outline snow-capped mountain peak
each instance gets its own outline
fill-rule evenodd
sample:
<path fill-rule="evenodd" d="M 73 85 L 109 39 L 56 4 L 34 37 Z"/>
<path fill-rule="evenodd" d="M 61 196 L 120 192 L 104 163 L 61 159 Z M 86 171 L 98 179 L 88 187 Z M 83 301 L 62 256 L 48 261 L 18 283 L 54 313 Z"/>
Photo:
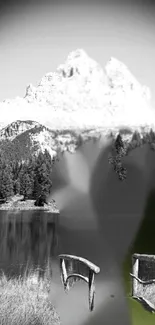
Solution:
<path fill-rule="evenodd" d="M 99 65 L 96 61 L 89 57 L 85 51 L 81 49 L 77 49 L 69 54 L 65 63 L 60 65 L 57 69 L 57 71 L 63 75 L 65 77 L 72 77 L 80 75 L 82 77 L 88 77 L 86 78 L 92 77 L 92 74 L 96 72 L 98 72 L 98 74 L 104 75 L 102 68 Z"/>
<path fill-rule="evenodd" d="M 129 70 L 126 65 L 117 59 L 113 57 L 111 57 L 109 61 L 107 63 L 105 67 L 106 74 L 108 78 L 110 86 L 115 89 L 122 88 L 125 92 L 129 91 L 138 95 L 144 97 L 144 99 L 149 100 L 151 99 L 151 94 L 149 88 L 145 86 L 141 86 L 140 84 Z"/>
<path fill-rule="evenodd" d="M 148 87 L 141 85 L 132 74 L 124 63 L 113 57 L 108 61 L 104 69 L 93 59 L 89 57 L 85 51 L 81 49 L 77 49 L 69 54 L 65 62 L 59 65 L 55 72 L 46 73 L 40 80 L 36 86 L 31 84 L 27 87 L 25 97 L 23 98 L 17 98 L 13 100 L 3 101 L 0 105 L 1 114 L 6 124 L 18 119 L 23 120 L 36 120 L 40 123 L 55 130 L 59 129 L 63 130 L 68 129 L 73 130 L 82 129 L 97 129 L 98 127 L 113 128 L 120 125 L 131 126 L 147 125 L 154 123 L 155 117 L 154 111 L 150 109 L 151 107 L 151 93 Z M 10 114 L 13 110 L 14 114 Z"/>

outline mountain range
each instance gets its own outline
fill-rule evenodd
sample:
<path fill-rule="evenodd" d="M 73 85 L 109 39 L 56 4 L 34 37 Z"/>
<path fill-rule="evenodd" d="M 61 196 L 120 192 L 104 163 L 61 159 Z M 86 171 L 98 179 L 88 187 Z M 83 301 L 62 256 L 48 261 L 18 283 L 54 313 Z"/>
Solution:
<path fill-rule="evenodd" d="M 77 49 L 69 54 L 65 62 L 57 67 L 56 71 L 47 73 L 38 82 L 36 86 L 28 85 L 23 98 L 7 99 L 0 103 L 1 123 L 3 123 L 3 127 L 17 120 L 31 120 L 36 121 L 54 130 L 63 130 L 67 129 L 74 130 L 81 130 L 101 128 L 114 128 L 121 124 L 129 126 L 137 126 L 145 124 L 149 125 L 153 123 L 154 113 L 151 107 L 151 93 L 149 88 L 140 84 L 129 70 L 127 66 L 114 57 L 110 58 L 104 69 L 82 49 Z"/>
<path fill-rule="evenodd" d="M 1 118 L 0 139 L 0 151 L 4 157 L 20 161 L 24 161 L 41 151 L 44 152 L 46 148 L 52 158 L 59 152 L 63 152 L 67 150 L 73 153 L 80 143 L 92 138 L 97 139 L 101 136 L 113 136 L 115 141 L 121 129 L 121 139 L 127 143 L 128 149 L 133 147 L 133 138 L 135 142 L 135 133 L 140 135 L 138 137 L 140 144 L 143 138 L 143 141 L 150 141 L 154 145 L 154 127 L 155 116 L 154 112 L 151 108 L 151 93 L 148 87 L 141 85 L 123 63 L 113 57 L 109 60 L 104 69 L 95 61 L 88 56 L 84 50 L 80 49 L 70 53 L 65 63 L 60 65 L 55 72 L 45 74 L 36 87 L 29 85 L 26 90 L 24 98 L 16 98 L 12 100 L 4 100 L 0 105 Z M 152 140 L 145 135 L 150 134 Z"/>

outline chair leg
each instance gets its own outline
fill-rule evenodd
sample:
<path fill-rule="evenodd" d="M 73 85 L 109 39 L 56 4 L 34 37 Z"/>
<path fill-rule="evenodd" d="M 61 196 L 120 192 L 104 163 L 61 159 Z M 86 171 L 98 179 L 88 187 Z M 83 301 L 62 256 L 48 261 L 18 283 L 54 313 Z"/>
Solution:
<path fill-rule="evenodd" d="M 69 283 L 67 281 L 67 273 L 65 261 L 64 259 L 60 259 L 60 270 L 61 278 L 64 288 L 65 292 L 67 293 L 69 290 Z"/>
<path fill-rule="evenodd" d="M 89 284 L 88 282 L 89 290 L 89 307 L 90 311 L 93 311 L 94 307 L 94 302 L 95 290 L 94 277 L 94 273 L 91 269 L 89 272 Z"/>

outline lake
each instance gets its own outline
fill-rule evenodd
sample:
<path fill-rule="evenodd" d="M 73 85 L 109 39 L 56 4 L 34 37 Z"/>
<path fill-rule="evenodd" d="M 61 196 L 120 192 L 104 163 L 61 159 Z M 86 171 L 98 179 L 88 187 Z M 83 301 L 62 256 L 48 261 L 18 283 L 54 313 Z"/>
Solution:
<path fill-rule="evenodd" d="M 131 253 L 150 253 L 155 254 L 155 186 L 155 154 L 149 151 L 142 156 L 135 150 L 135 155 L 124 158 L 124 164 L 128 172 L 128 176 L 126 182 L 120 182 L 111 167 L 104 168 L 105 173 L 94 175 L 92 190 L 93 204 L 93 209 L 84 192 L 81 194 L 77 191 L 70 201 L 70 216 L 67 211 L 58 217 L 42 211 L 28 211 L 15 213 L 6 211 L 0 211 L 0 267 L 6 272 L 12 274 L 19 274 L 27 262 L 44 268 L 49 255 L 51 260 L 52 274 L 49 298 L 56 307 L 63 320 L 63 325 L 77 325 L 81 324 L 90 325 L 98 324 L 113 325 L 117 320 L 119 324 L 130 324 L 129 309 L 125 297 L 129 292 L 129 277 L 131 257 Z M 77 255 L 86 258 L 100 267 L 101 271 L 95 278 L 95 286 L 96 290 L 94 311 L 90 313 L 88 307 L 88 286 L 82 282 L 75 285 L 70 291 L 68 295 L 65 294 L 60 280 L 60 275 L 58 255 L 63 253 Z M 130 300 L 130 312 L 132 309 L 132 319 L 134 325 L 154 324 L 154 315 L 145 312 L 140 305 Z M 123 284 L 122 271 L 122 264 L 130 247 L 131 250 L 125 265 L 125 280 Z M 97 192 L 95 183 L 101 185 Z M 126 284 L 127 292 L 123 289 Z M 101 165 L 103 171 L 103 160 Z"/>
<path fill-rule="evenodd" d="M 21 274 L 25 269 L 26 265 L 37 267 L 38 265 L 44 270 L 49 256 L 52 262 L 51 265 L 54 276 L 51 279 L 51 289 L 49 297 L 61 314 L 65 324 L 72 324 L 73 320 L 75 325 L 79 324 L 80 320 L 89 320 L 90 325 L 93 324 L 93 316 L 100 306 L 102 306 L 101 310 L 106 307 L 104 314 L 105 324 L 108 324 L 109 315 L 113 309 L 114 317 L 120 318 L 119 314 L 120 308 L 117 312 L 117 302 L 121 300 L 118 299 L 118 288 L 115 283 L 121 281 L 117 267 L 112 270 L 111 265 L 115 265 L 108 254 L 108 247 L 105 246 L 104 240 L 97 230 L 75 229 L 75 223 L 70 221 L 66 218 L 58 215 L 40 211 L 20 211 L 16 213 L 9 211 L 0 211 L 0 268 L 7 274 L 13 276 Z M 68 295 L 65 294 L 60 280 L 59 262 L 57 256 L 59 253 L 66 253 L 85 257 L 96 264 L 101 267 L 101 273 L 96 275 L 95 282 L 96 289 L 95 302 L 95 311 L 90 313 L 88 307 L 88 288 L 86 284 L 82 282 L 75 285 L 70 291 Z M 127 263 L 125 281 L 129 283 L 129 276 L 128 276 L 130 260 L 131 256 L 128 257 Z M 116 218 L 118 222 L 112 224 L 115 230 L 122 224 L 121 219 Z M 102 318 L 99 312 L 98 317 L 98 324 L 102 324 Z M 144 247 L 143 235 L 140 239 L 143 247 L 142 252 L 145 252 Z M 137 304 L 137 309 L 143 316 L 143 312 Z M 111 219 L 109 219 L 109 227 L 106 223 L 106 229 L 110 228 Z M 126 229 L 131 225 L 126 221 Z M 134 303 L 130 307 L 136 311 Z M 69 321 L 66 311 L 69 310 Z M 146 236 L 146 223 L 144 226 Z M 110 308 L 107 308 L 107 303 L 109 304 Z M 119 295 L 121 299 L 122 291 Z M 90 321 L 92 316 L 92 323 Z"/>
<path fill-rule="evenodd" d="M 17 212 L 7 211 L 0 211 L 0 269 L 10 276 L 17 276 L 21 274 L 25 271 L 26 266 L 31 267 L 40 267 L 44 270 L 48 259 L 50 256 L 53 275 L 51 279 L 51 291 L 49 297 L 63 317 L 64 321 L 68 322 L 66 310 L 71 307 L 70 314 L 71 323 L 75 317 L 75 312 L 82 319 L 86 319 L 90 317 L 88 305 L 88 286 L 82 282 L 75 285 L 70 291 L 68 295 L 65 294 L 60 280 L 59 262 L 57 256 L 61 253 L 66 253 L 81 256 L 86 258 L 103 268 L 101 274 L 97 275 L 95 280 L 97 293 L 95 297 L 95 306 L 100 306 L 104 299 L 108 299 L 110 304 L 115 303 L 117 308 L 116 297 L 112 297 L 117 289 L 113 283 L 110 284 L 110 276 L 115 277 L 118 268 L 112 270 L 110 267 L 111 263 L 111 257 L 107 255 L 108 249 L 102 237 L 97 230 L 76 229 L 72 227 L 73 223 L 62 217 L 62 221 L 60 222 L 60 216 L 41 211 L 21 211 Z M 101 255 L 106 261 L 105 265 L 101 264 Z M 80 319 L 78 317 L 74 323 Z"/>
<path fill-rule="evenodd" d="M 7 275 L 14 276 L 23 273 L 27 264 L 29 267 L 33 265 L 35 267 L 39 266 L 44 269 L 47 260 L 49 256 L 54 257 L 57 253 L 56 249 L 57 247 L 57 233 L 56 229 L 58 220 L 58 215 L 40 211 L 21 211 L 17 212 L 9 211 L 0 211 L 0 267 Z"/>

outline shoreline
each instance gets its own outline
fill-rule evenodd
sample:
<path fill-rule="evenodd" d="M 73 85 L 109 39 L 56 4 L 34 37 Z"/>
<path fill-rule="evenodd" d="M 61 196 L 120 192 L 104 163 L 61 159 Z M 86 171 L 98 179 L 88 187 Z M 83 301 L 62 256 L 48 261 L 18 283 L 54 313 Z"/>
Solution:
<path fill-rule="evenodd" d="M 60 214 L 59 210 L 48 209 L 48 208 L 46 209 L 43 207 L 44 208 L 40 207 L 30 207 L 26 208 L 22 207 L 15 207 L 17 208 L 13 207 L 0 207 L 0 211 L 10 211 L 8 210 L 15 211 L 26 211 L 35 210 L 39 210 L 47 212 L 54 214 Z"/>
<path fill-rule="evenodd" d="M 0 205 L 0 211 L 9 211 L 7 210 L 16 211 L 23 211 L 38 210 L 45 211 L 54 214 L 60 214 L 59 210 L 56 207 L 52 199 L 49 204 L 44 204 L 44 206 L 34 206 L 35 200 L 29 200 L 21 201 L 23 200 L 23 196 L 15 196 L 9 199 L 7 203 L 6 202 L 1 204 Z"/>

